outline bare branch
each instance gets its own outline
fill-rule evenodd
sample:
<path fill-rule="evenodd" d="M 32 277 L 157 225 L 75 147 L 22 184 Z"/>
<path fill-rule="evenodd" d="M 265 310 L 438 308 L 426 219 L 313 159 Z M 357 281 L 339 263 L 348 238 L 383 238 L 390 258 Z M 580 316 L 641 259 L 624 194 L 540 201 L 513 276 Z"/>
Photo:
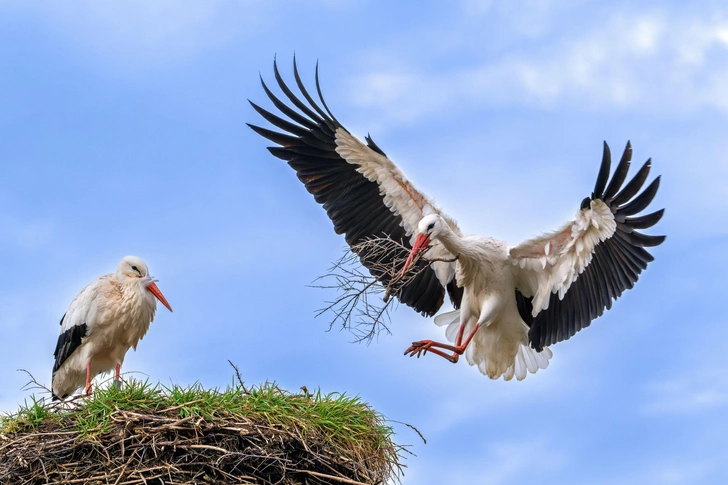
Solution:
<path fill-rule="evenodd" d="M 18 372 L 23 372 L 28 376 L 29 380 L 21 389 L 22 391 L 35 390 L 41 391 L 43 393 L 52 394 L 51 389 L 37 381 L 37 380 L 28 370 L 24 369 L 17 369 Z"/>
<path fill-rule="evenodd" d="M 243 392 L 243 393 L 247 395 L 250 394 L 250 390 L 246 387 L 243 380 L 242 380 L 240 372 L 238 366 L 234 364 L 231 360 L 228 359 L 228 363 L 232 366 L 235 372 L 236 377 L 240 387 Z"/>
<path fill-rule="evenodd" d="M 426 251 L 421 251 L 414 256 L 410 269 L 406 274 L 402 274 L 402 269 L 411 249 L 388 237 L 368 238 L 346 249 L 344 255 L 323 275 L 317 278 L 311 286 L 318 288 L 335 290 L 337 297 L 332 301 L 327 301 L 325 307 L 317 311 L 316 317 L 329 313 L 333 316 L 328 329 L 338 325 L 354 334 L 356 342 L 369 342 L 382 331 L 389 333 L 390 312 L 398 303 L 397 299 L 403 288 L 410 283 L 433 262 L 442 260 L 426 260 L 426 264 L 417 264 Z"/>

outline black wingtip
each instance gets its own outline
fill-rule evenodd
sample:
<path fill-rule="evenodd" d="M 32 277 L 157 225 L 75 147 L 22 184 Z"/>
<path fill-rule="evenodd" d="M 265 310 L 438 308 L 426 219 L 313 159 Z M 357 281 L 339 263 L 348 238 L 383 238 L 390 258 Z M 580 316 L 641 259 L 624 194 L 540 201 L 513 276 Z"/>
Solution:
<path fill-rule="evenodd" d="M 655 236 L 643 234 L 637 231 L 634 231 L 630 233 L 624 233 L 620 234 L 620 237 L 626 240 L 626 241 L 634 246 L 643 248 L 646 247 L 654 247 L 659 245 L 663 243 L 667 236 L 663 235 Z"/>
<path fill-rule="evenodd" d="M 603 156 L 598 175 L 592 195 L 592 199 L 597 199 L 602 197 L 608 180 L 611 167 L 611 152 L 606 140 L 603 143 Z"/>
<path fill-rule="evenodd" d="M 664 208 L 649 214 L 643 216 L 637 217 L 631 217 L 625 218 L 624 223 L 628 226 L 634 229 L 645 229 L 649 228 L 653 226 L 660 221 L 664 214 L 665 210 Z"/>
<path fill-rule="evenodd" d="M 294 60 L 294 78 L 297 85 L 301 93 L 307 101 L 312 108 L 320 115 L 322 121 L 326 123 L 333 132 L 337 127 L 329 120 L 327 115 L 325 111 L 320 108 L 308 91 L 303 83 Z M 319 98 L 323 98 L 318 90 Z M 317 86 L 318 89 L 318 83 Z"/>
<path fill-rule="evenodd" d="M 369 133 L 365 136 L 365 140 L 369 148 L 370 148 L 376 152 L 386 157 L 387 156 L 383 150 L 374 142 Z"/>
<path fill-rule="evenodd" d="M 602 195 L 603 200 L 608 201 L 615 196 L 622 186 L 626 178 L 631 163 L 632 155 L 632 148 L 629 140 L 626 145 L 619 163 L 617 166 L 611 179 Z"/>
<path fill-rule="evenodd" d="M 647 203 L 651 201 L 654 194 L 659 186 L 659 177 L 641 194 L 635 200 L 631 202 L 632 198 L 636 196 L 644 184 L 648 176 L 651 169 L 651 160 L 648 159 L 634 176 L 620 192 L 612 198 L 611 203 L 615 206 L 621 206 L 630 202 L 628 206 L 640 205 L 638 199 L 642 200 L 648 198 Z M 627 212 L 625 211 L 619 211 L 627 215 L 636 214 L 640 210 Z M 652 192 L 652 196 L 644 194 Z"/>
<path fill-rule="evenodd" d="M 627 216 L 637 214 L 646 208 L 653 200 L 659 188 L 661 176 L 658 176 L 644 191 L 627 204 L 621 207 L 619 212 Z"/>
<path fill-rule="evenodd" d="M 338 125 L 341 126 L 341 123 L 338 121 L 329 108 L 323 96 L 320 84 L 319 77 L 319 62 L 317 58 L 315 69 L 315 80 L 317 92 L 320 100 L 324 108 L 333 121 Z"/>
<path fill-rule="evenodd" d="M 267 139 L 271 139 L 266 135 L 272 131 L 266 129 L 250 123 L 246 123 L 247 126 L 255 132 L 260 135 Z"/>

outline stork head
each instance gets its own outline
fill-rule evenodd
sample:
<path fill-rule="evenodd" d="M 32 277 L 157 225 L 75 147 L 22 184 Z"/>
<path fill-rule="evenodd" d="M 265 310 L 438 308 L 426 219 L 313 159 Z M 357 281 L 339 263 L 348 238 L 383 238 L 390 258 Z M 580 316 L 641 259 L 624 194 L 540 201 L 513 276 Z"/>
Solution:
<path fill-rule="evenodd" d="M 143 291 L 148 291 L 167 308 L 171 311 L 173 310 L 151 276 L 149 276 L 148 268 L 144 261 L 135 256 L 125 256 L 121 261 L 117 269 L 116 276 L 120 283 L 130 285 L 135 283 L 140 285 Z"/>
<path fill-rule="evenodd" d="M 431 240 L 437 238 L 444 228 L 446 223 L 438 213 L 432 213 L 422 218 L 418 225 L 418 232 L 410 254 L 401 272 L 401 276 L 405 276 L 416 256 L 428 248 Z"/>
<path fill-rule="evenodd" d="M 439 214 L 433 213 L 428 215 L 427 215 L 421 219 L 418 225 L 418 234 L 429 236 L 429 239 L 435 239 L 442 231 L 446 223 Z"/>

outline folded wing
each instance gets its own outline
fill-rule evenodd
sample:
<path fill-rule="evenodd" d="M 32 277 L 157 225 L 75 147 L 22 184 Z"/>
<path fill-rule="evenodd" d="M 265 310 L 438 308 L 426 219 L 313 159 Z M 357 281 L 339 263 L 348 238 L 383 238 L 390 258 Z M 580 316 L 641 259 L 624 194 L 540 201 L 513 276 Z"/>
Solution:
<path fill-rule="evenodd" d="M 73 300 L 60 322 L 61 329 L 54 355 L 53 376 L 64 363 L 81 345 L 88 334 L 96 313 L 96 298 L 103 285 L 109 281 L 110 274 L 96 280 L 84 288 Z"/>

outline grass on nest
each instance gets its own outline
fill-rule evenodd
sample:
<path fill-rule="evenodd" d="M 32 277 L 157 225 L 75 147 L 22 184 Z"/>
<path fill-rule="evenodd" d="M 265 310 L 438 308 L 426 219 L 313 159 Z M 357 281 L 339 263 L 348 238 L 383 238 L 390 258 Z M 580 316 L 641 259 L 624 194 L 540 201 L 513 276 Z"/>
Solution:
<path fill-rule="evenodd" d="M 281 389 L 276 383 L 267 383 L 247 389 L 243 384 L 233 383 L 224 389 L 205 389 L 199 382 L 187 387 L 175 385 L 167 386 L 131 378 L 124 381 L 121 390 L 112 385 L 95 389 L 92 398 L 77 398 L 67 403 L 31 397 L 22 404 L 16 413 L 0 416 L 0 434 L 9 435 L 36 430 L 42 425 L 57 423 L 57 427 L 80 432 L 81 436 L 91 439 L 110 430 L 112 415 L 119 410 L 149 413 L 163 413 L 174 412 L 180 418 L 199 417 L 207 421 L 234 419 L 242 417 L 258 422 L 296 428 L 303 436 L 314 435 L 343 447 L 366 440 L 376 447 L 390 445 L 393 431 L 384 418 L 358 397 L 336 392 L 325 394 L 318 390 L 314 393 L 294 394 Z"/>
<path fill-rule="evenodd" d="M 393 429 L 382 416 L 359 398 L 341 393 L 304 392 L 296 394 L 283 390 L 275 382 L 247 388 L 239 377 L 225 388 L 206 389 L 198 383 L 185 387 L 174 385 L 167 386 L 134 379 L 127 379 L 120 388 L 99 386 L 90 398 L 81 396 L 64 401 L 30 398 L 24 402 L 16 413 L 0 416 L 0 483 L 65 483 L 69 480 L 87 480 L 91 483 L 146 483 L 161 477 L 170 483 L 196 483 L 201 480 L 215 483 L 242 482 L 294 484 L 299 483 L 387 483 L 398 478 L 402 472 L 401 453 L 407 450 L 393 442 Z"/>

